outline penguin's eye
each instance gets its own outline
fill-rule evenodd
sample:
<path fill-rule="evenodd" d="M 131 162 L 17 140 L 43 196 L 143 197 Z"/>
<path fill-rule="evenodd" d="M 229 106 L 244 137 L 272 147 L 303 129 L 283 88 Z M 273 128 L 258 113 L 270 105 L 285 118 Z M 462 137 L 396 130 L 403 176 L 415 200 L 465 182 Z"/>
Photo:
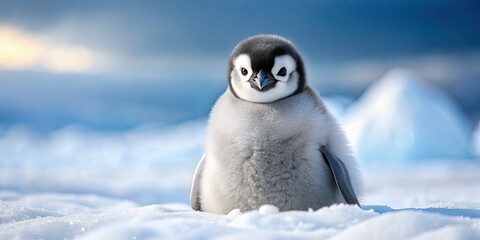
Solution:
<path fill-rule="evenodd" d="M 246 76 L 248 74 L 248 70 L 244 68 L 241 68 L 241 71 L 242 75 Z"/>
<path fill-rule="evenodd" d="M 274 64 L 271 70 L 271 74 L 275 77 L 275 79 L 284 83 L 289 81 L 289 76 L 290 74 L 295 72 L 296 70 L 296 62 L 292 57 L 292 56 L 287 54 L 285 55 L 276 56 L 274 60 Z"/>

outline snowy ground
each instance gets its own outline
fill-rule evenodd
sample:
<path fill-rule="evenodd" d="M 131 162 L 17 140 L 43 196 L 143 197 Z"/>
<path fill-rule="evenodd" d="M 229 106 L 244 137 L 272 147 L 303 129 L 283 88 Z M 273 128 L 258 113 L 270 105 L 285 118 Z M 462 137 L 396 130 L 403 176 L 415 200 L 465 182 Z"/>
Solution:
<path fill-rule="evenodd" d="M 425 168 L 412 171 L 404 175 L 394 171 L 388 171 L 369 179 L 367 192 L 363 207 L 339 205 L 308 212 L 295 211 L 278 213 L 274 206 L 264 206 L 258 210 L 244 213 L 232 212 L 226 216 L 195 212 L 189 209 L 185 199 L 180 203 L 163 203 L 151 205 L 144 205 L 125 199 L 100 197 L 92 194 L 58 194 L 54 193 L 22 194 L 17 192 L 5 191 L 0 192 L 1 201 L 0 214 L 0 239 L 61 239 L 68 238 L 93 239 L 165 239 L 169 238 L 196 239 L 223 237 L 243 239 L 247 237 L 253 237 L 265 239 L 290 239 L 294 238 L 315 239 L 331 238 L 338 239 L 403 239 L 413 237 L 417 239 L 478 239 L 480 235 L 480 194 L 478 190 L 480 186 L 479 166 L 470 165 L 460 169 L 446 167 L 424 175 Z M 403 207 L 395 208 L 386 205 Z"/>
<path fill-rule="evenodd" d="M 226 216 L 195 212 L 188 207 L 188 197 L 191 177 L 196 163 L 201 155 L 204 121 L 198 121 L 164 129 L 146 128 L 120 133 L 96 133 L 70 127 L 48 135 L 38 135 L 24 129 L 5 129 L 1 132 L 0 143 L 2 158 L 0 162 L 0 239 L 59 239 L 70 238 L 93 239 L 154 239 L 177 238 L 187 239 L 224 238 L 242 239 L 248 237 L 275 239 L 303 238 L 308 239 L 332 238 L 339 239 L 402 239 L 412 237 L 420 239 L 480 239 L 480 162 L 473 160 L 435 160 L 399 165 L 364 165 L 365 179 L 367 186 L 362 208 L 353 206 L 339 205 L 308 212 L 286 212 L 278 213 L 274 207 L 264 206 L 260 210 L 245 213 L 233 212 Z"/>
<path fill-rule="evenodd" d="M 387 207 L 375 206 L 366 206 L 361 209 L 353 206 L 337 205 L 310 212 L 295 211 L 278 213 L 275 207 L 266 205 L 255 211 L 243 213 L 233 212 L 226 216 L 213 215 L 208 213 L 192 212 L 186 205 L 170 204 L 139 206 L 127 201 L 106 199 L 95 196 L 79 195 L 33 195 L 25 197 L 12 196 L 2 203 L 2 221 L 0 236 L 3 240 L 16 238 L 27 239 L 35 238 L 60 239 L 77 237 L 83 239 L 167 239 L 176 238 L 187 239 L 224 238 L 243 239 L 247 237 L 253 237 L 261 239 L 290 239 L 294 238 L 317 239 L 331 238 L 340 239 L 404 239 L 410 237 L 421 239 L 477 239 L 480 234 L 480 209 L 449 208 L 444 206 L 419 209 L 409 209 L 395 210 Z"/>

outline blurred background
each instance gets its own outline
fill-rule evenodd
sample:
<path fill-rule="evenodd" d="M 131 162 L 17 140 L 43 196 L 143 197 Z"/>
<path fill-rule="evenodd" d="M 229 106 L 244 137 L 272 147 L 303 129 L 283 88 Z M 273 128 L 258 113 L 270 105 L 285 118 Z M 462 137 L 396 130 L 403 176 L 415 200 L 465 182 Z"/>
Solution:
<path fill-rule="evenodd" d="M 319 92 L 344 128 L 361 163 L 367 169 L 396 165 L 409 166 L 413 161 L 434 165 L 440 162 L 477 162 L 480 150 L 480 2 L 475 0 L 365 1 L 122 1 L 1 1 L 0 5 L 0 188 L 5 191 L 87 193 L 126 198 L 143 203 L 174 201 L 188 202 L 188 190 L 195 165 L 202 155 L 203 131 L 208 114 L 217 97 L 226 89 L 227 62 L 230 52 L 238 42 L 249 36 L 264 33 L 281 35 L 294 42 L 306 63 L 309 84 Z"/>

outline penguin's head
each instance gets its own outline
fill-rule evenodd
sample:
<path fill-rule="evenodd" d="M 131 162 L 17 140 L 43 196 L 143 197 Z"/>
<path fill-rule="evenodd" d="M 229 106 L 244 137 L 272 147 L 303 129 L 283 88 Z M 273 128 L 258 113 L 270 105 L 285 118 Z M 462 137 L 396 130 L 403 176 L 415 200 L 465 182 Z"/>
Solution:
<path fill-rule="evenodd" d="M 237 45 L 229 58 L 228 77 L 230 91 L 238 98 L 248 101 L 258 103 L 270 103 L 290 96 L 300 92 L 305 88 L 306 84 L 303 62 L 300 56 L 291 42 L 281 37 L 272 35 L 257 35 L 244 40 Z"/>

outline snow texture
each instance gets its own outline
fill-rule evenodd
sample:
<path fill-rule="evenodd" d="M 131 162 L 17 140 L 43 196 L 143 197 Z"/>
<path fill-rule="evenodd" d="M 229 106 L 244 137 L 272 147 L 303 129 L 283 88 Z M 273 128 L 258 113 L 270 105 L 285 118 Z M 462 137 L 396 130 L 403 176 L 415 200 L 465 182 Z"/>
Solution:
<path fill-rule="evenodd" d="M 234 211 L 227 215 L 217 215 L 192 211 L 186 204 L 172 204 L 137 206 L 130 201 L 109 199 L 86 195 L 53 195 L 37 194 L 25 195 L 2 192 L 1 212 L 0 239 L 68 239 L 72 238 L 89 239 L 205 239 L 219 238 L 240 239 L 252 237 L 263 239 L 402 239 L 410 238 L 425 239 L 477 239 L 480 234 L 480 208 L 469 209 L 447 208 L 403 209 L 399 210 L 380 206 L 367 206 L 361 207 L 345 205 L 335 205 L 314 211 L 298 211 L 280 212 L 273 206 L 262 206 L 259 210 L 242 213 Z"/>
<path fill-rule="evenodd" d="M 422 81 L 418 75 L 406 69 L 394 69 L 389 72 L 381 79 L 368 88 L 358 101 L 351 106 L 345 116 L 345 129 L 352 144 L 357 157 L 364 162 L 379 162 L 386 163 L 410 161 L 417 161 L 422 159 L 443 158 L 450 158 L 461 159 L 470 157 L 469 140 L 469 134 L 467 122 L 463 114 L 451 99 L 439 89 Z"/>

